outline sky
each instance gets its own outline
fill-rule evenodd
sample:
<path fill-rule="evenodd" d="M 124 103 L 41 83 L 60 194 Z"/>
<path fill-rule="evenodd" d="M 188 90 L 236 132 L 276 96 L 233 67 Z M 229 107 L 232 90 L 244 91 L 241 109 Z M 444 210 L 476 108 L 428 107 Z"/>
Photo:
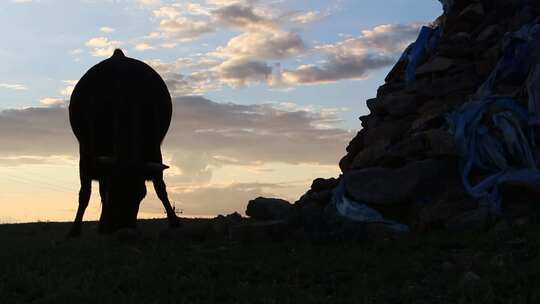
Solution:
<path fill-rule="evenodd" d="M 314 178 L 339 176 L 338 164 L 347 144 L 361 127 L 358 117 L 369 113 L 364 101 L 375 96 L 386 75 L 407 45 L 414 41 L 421 26 L 428 24 L 441 14 L 441 4 L 434 0 L 201 0 L 197 1 L 133 0 L 0 0 L 0 183 L 0 223 L 72 220 L 77 206 L 78 178 L 78 144 L 70 129 L 67 110 L 71 93 L 78 80 L 89 68 L 110 56 L 115 48 L 121 48 L 126 55 L 146 62 L 163 77 L 173 98 L 173 122 L 163 145 L 164 162 L 172 167 L 164 173 L 170 196 L 181 216 L 206 217 L 238 211 L 243 213 L 248 201 L 259 196 L 278 197 L 294 202 L 306 191 Z M 161 205 L 149 185 L 148 195 L 141 205 L 139 218 L 165 217 Z M 99 217 L 100 205 L 96 183 L 85 219 L 94 220 Z"/>

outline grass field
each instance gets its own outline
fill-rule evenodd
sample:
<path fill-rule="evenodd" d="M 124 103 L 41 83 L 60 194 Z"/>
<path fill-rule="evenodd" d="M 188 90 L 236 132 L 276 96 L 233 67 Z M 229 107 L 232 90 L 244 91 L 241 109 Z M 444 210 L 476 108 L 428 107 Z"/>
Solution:
<path fill-rule="evenodd" d="M 185 241 L 159 237 L 159 231 L 167 227 L 163 221 L 141 221 L 142 237 L 126 240 L 118 236 L 98 236 L 95 231 L 96 223 L 85 223 L 85 234 L 79 239 L 67 240 L 63 238 L 69 227 L 67 223 L 39 223 L 0 226 L 0 303 L 540 303 L 540 226 L 531 226 L 512 231 L 463 233 L 459 234 L 437 233 L 393 241 L 349 243 L 345 242 L 266 242 L 234 243 L 221 240 Z"/>

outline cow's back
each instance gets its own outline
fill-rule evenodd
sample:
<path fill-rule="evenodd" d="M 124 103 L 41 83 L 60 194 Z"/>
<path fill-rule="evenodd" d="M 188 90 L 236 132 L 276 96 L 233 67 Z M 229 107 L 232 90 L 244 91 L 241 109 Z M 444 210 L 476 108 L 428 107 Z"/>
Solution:
<path fill-rule="evenodd" d="M 160 145 L 166 134 L 170 124 L 172 111 L 171 97 L 165 84 L 160 76 L 148 65 L 140 61 L 125 56 L 118 49 L 113 56 L 91 68 L 81 79 L 75 87 L 71 97 L 69 109 L 71 126 L 80 144 L 81 155 L 94 158 L 102 156 L 110 156 L 126 162 L 155 161 L 161 162 Z"/>

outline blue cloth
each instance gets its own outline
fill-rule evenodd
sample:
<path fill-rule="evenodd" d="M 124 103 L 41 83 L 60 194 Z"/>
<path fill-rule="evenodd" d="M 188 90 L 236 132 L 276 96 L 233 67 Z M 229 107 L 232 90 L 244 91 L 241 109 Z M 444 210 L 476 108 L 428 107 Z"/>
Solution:
<path fill-rule="evenodd" d="M 503 44 L 503 55 L 492 72 L 487 79 L 478 90 L 476 96 L 488 96 L 493 95 L 496 89 L 499 84 L 520 85 L 526 81 L 532 67 L 534 67 L 540 58 L 540 17 L 533 22 L 525 25 L 521 29 L 516 32 L 508 34 L 505 38 Z"/>
<path fill-rule="evenodd" d="M 337 210 L 342 216 L 346 217 L 355 221 L 368 222 L 379 222 L 384 220 L 383 216 L 377 211 L 373 209 L 362 203 L 355 202 L 355 201 L 348 197 L 345 187 L 345 176 L 334 190 L 334 201 Z"/>
<path fill-rule="evenodd" d="M 451 9 L 453 5 L 453 0 L 439 0 L 441 3 L 443 7 L 443 10 L 445 14 L 450 12 Z"/>
<path fill-rule="evenodd" d="M 428 53 L 432 52 L 437 46 L 439 41 L 442 34 L 442 27 L 430 28 L 432 27 L 423 26 L 420 31 L 419 35 L 416 41 L 411 44 L 404 52 L 398 61 L 398 63 L 403 61 L 407 62 L 405 78 L 406 82 L 410 83 L 416 80 L 416 70 L 418 66 L 426 58 Z"/>
<path fill-rule="evenodd" d="M 511 98 L 497 97 L 487 97 L 466 102 L 460 110 L 449 114 L 447 118 L 451 132 L 464 160 L 462 173 L 463 185 L 469 194 L 487 204 L 498 214 L 502 214 L 502 199 L 499 187 L 502 183 L 517 182 L 521 184 L 540 185 L 540 172 L 538 168 L 539 152 L 533 140 L 534 134 L 528 123 L 529 117 L 528 111 Z M 483 180 L 473 186 L 470 180 L 471 174 L 474 169 L 481 169 L 483 173 Z"/>
<path fill-rule="evenodd" d="M 333 191 L 332 204 L 334 204 L 336 209 L 341 216 L 353 221 L 367 223 L 379 223 L 384 224 L 391 228 L 397 232 L 405 233 L 410 231 L 408 226 L 397 222 L 385 219 L 379 212 L 369 207 L 365 204 L 361 202 L 356 202 L 347 195 L 345 186 L 347 181 L 347 174 L 345 174 L 338 185 Z"/>
<path fill-rule="evenodd" d="M 529 121 L 529 125 L 540 125 L 540 62 L 538 62 L 532 69 L 529 75 L 527 82 L 528 99 Z"/>

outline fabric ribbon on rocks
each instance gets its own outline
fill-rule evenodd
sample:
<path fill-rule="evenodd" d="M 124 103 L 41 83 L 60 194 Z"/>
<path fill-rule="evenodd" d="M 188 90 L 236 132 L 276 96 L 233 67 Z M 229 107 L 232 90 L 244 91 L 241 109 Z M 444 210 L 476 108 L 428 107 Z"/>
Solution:
<path fill-rule="evenodd" d="M 410 83 L 416 80 L 416 70 L 419 64 L 426 58 L 427 54 L 434 50 L 437 45 L 442 34 L 442 27 L 440 26 L 434 28 L 425 26 L 423 26 L 420 31 L 419 35 L 416 41 L 411 44 L 404 52 L 398 61 L 398 63 L 403 62 L 407 63 L 406 67 L 405 78 L 406 82 Z"/>
<path fill-rule="evenodd" d="M 451 12 L 450 11 L 453 5 L 454 0 L 438 0 L 442 3 L 444 12 L 445 13 Z"/>
<path fill-rule="evenodd" d="M 537 18 L 534 22 L 524 25 L 521 29 L 506 36 L 503 45 L 503 55 L 488 78 L 477 91 L 476 96 L 483 97 L 494 95 L 499 85 L 519 85 L 526 82 L 529 96 L 529 111 L 530 115 L 529 120 L 530 124 L 540 124 L 540 24 L 540 18 Z"/>
<path fill-rule="evenodd" d="M 410 231 L 409 226 L 401 224 L 397 222 L 385 219 L 379 212 L 369 207 L 365 204 L 360 202 L 356 202 L 347 195 L 345 186 L 347 177 L 348 176 L 344 175 L 337 187 L 333 191 L 332 203 L 340 215 L 350 220 L 358 222 L 369 223 L 376 223 L 385 224 L 395 231 L 405 233 Z"/>
<path fill-rule="evenodd" d="M 464 187 L 472 197 L 476 198 L 489 205 L 496 214 L 503 214 L 500 185 L 504 183 L 517 183 L 533 186 L 540 185 L 540 171 L 538 167 L 540 158 L 539 151 L 535 145 L 533 129 L 529 125 L 529 114 L 526 109 L 510 98 L 500 97 L 487 97 L 466 102 L 459 111 L 449 114 L 447 118 L 451 132 L 464 160 L 462 176 Z M 474 170 L 482 170 L 481 181 L 473 185 L 471 181 L 471 176 Z"/>

